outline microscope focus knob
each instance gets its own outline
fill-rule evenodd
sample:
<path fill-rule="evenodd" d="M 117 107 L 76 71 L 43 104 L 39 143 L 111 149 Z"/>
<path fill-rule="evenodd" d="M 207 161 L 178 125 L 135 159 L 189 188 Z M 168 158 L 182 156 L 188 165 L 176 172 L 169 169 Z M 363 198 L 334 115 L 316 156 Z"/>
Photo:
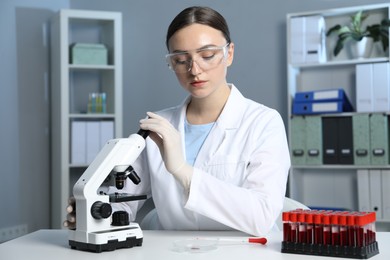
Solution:
<path fill-rule="evenodd" d="M 129 218 L 129 214 L 125 211 L 117 211 L 113 213 L 112 222 L 112 224 L 110 225 L 117 226 L 125 226 L 130 224 Z"/>
<path fill-rule="evenodd" d="M 108 203 L 104 203 L 100 201 L 98 201 L 94 203 L 91 208 L 91 215 L 96 219 L 100 219 L 104 218 L 105 219 L 111 216 L 112 210 L 112 208 L 110 204 Z"/>

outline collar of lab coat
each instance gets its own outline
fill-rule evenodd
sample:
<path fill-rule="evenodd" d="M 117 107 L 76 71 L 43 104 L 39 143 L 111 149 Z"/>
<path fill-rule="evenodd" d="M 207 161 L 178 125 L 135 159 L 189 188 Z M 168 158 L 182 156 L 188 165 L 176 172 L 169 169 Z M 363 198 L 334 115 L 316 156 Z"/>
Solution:
<path fill-rule="evenodd" d="M 241 93 L 233 84 L 229 84 L 230 89 L 231 87 L 231 92 L 225 105 L 222 112 L 216 122 L 216 125 L 220 128 L 225 130 L 230 129 L 235 129 L 239 127 L 241 123 L 245 109 L 246 105 L 246 99 Z M 190 95 L 184 101 L 181 106 L 180 112 L 180 116 L 178 117 L 179 121 L 174 123 L 178 124 L 176 125 L 180 131 L 184 130 L 184 121 L 185 119 L 187 106 L 191 99 Z"/>
<path fill-rule="evenodd" d="M 196 159 L 195 166 L 197 166 L 197 162 L 201 162 L 208 163 L 211 158 L 217 151 L 223 147 L 224 141 L 229 134 L 235 134 L 231 130 L 237 129 L 240 125 L 243 118 L 243 114 L 246 108 L 247 104 L 246 99 L 233 84 L 229 84 L 230 89 L 231 87 L 231 92 L 221 114 L 220 115 L 205 141 Z M 180 115 L 176 117 L 180 120 L 174 123 L 180 132 L 184 133 L 184 122 L 186 114 L 186 109 L 190 99 L 188 96 L 180 107 L 182 108 L 177 111 Z M 183 147 L 184 145 L 184 134 L 183 136 Z M 185 150 L 185 147 L 182 148 Z"/>

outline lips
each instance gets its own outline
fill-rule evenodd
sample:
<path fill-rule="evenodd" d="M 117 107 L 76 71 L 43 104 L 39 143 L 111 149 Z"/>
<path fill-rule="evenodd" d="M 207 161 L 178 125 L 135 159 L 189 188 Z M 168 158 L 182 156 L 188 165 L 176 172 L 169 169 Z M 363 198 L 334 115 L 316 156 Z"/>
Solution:
<path fill-rule="evenodd" d="M 207 82 L 205 81 L 194 81 L 190 83 L 193 87 L 201 87 Z"/>

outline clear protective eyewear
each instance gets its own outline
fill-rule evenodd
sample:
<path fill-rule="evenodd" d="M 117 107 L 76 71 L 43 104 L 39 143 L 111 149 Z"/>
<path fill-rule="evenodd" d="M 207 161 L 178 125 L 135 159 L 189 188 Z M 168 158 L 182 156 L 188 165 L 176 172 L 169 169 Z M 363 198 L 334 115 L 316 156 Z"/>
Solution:
<path fill-rule="evenodd" d="M 210 70 L 218 66 L 227 56 L 229 43 L 222 46 L 212 46 L 198 49 L 194 51 L 187 51 L 171 53 L 166 55 L 166 59 L 169 68 L 173 71 L 177 73 L 186 73 L 192 70 L 194 61 L 204 71 Z"/>

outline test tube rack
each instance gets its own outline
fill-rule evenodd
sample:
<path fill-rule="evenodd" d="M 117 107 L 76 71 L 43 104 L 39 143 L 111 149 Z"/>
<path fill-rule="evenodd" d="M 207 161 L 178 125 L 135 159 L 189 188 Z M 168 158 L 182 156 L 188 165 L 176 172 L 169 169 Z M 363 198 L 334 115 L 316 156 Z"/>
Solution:
<path fill-rule="evenodd" d="M 375 212 L 336 211 L 328 210 L 310 210 L 296 209 L 298 210 L 287 211 L 282 213 L 283 227 L 283 238 L 281 252 L 286 253 L 300 254 L 348 258 L 367 259 L 379 253 L 378 244 L 376 240 L 376 234 L 375 225 L 376 217 Z"/>

